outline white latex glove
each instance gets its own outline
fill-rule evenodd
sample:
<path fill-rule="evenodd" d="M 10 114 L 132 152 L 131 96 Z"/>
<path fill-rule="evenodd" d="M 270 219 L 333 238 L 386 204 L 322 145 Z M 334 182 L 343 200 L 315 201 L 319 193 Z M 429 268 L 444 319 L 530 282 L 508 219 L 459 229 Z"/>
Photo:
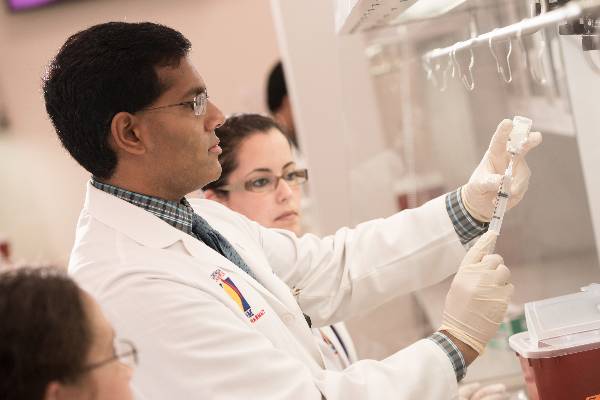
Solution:
<path fill-rule="evenodd" d="M 473 217 L 482 222 L 489 222 L 493 212 L 495 198 L 501 182 L 502 177 L 510 161 L 510 154 L 507 150 L 507 142 L 512 130 L 512 120 L 505 119 L 498 126 L 491 140 L 489 147 L 480 163 L 471 176 L 467 184 L 462 187 L 461 198 L 467 210 Z M 530 132 L 527 140 L 523 145 L 521 152 L 516 156 L 513 165 L 513 177 L 510 196 L 507 209 L 511 208 L 520 202 L 527 190 L 531 172 L 524 158 L 527 153 L 542 142 L 541 132 Z"/>
<path fill-rule="evenodd" d="M 481 383 L 475 382 L 476 383 L 467 384 L 459 387 L 459 400 L 509 400 L 510 394 L 507 392 L 504 384 L 492 384 L 481 387 Z"/>
<path fill-rule="evenodd" d="M 503 263 L 502 257 L 496 254 L 487 255 L 497 239 L 497 234 L 489 230 L 480 238 L 466 254 L 454 278 L 447 295 L 440 330 L 445 330 L 462 342 L 481 354 L 487 343 L 495 334 L 505 315 L 510 298 L 514 290 L 513 285 L 509 283 L 510 271 Z"/>

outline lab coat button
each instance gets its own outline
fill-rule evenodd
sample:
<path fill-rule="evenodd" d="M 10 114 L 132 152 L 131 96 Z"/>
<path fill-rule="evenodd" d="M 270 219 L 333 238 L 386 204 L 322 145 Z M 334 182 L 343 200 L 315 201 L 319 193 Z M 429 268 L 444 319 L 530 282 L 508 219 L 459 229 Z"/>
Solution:
<path fill-rule="evenodd" d="M 283 322 L 288 325 L 293 323 L 295 319 L 295 317 L 294 315 L 290 313 L 287 313 L 282 316 L 282 318 Z"/>

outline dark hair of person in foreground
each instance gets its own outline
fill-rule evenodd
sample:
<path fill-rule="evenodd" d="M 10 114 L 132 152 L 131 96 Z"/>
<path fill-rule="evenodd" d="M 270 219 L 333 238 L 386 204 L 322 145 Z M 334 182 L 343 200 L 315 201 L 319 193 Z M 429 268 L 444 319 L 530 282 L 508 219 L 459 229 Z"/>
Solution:
<path fill-rule="evenodd" d="M 87 319 L 81 291 L 76 284 L 61 271 L 51 268 L 19 268 L 0 273 L 0 398 L 4 400 L 24 400 L 43 399 L 48 384 L 53 381 L 68 383 L 76 382 L 83 368 L 91 342 L 90 324 Z"/>

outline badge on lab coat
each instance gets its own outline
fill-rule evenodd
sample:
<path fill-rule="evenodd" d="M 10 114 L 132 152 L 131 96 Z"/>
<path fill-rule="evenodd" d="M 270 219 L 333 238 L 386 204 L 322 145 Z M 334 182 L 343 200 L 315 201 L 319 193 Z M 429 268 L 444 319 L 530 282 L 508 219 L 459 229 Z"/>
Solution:
<path fill-rule="evenodd" d="M 257 312 L 254 311 L 244 296 L 230 277 L 225 272 L 220 269 L 216 269 L 211 275 L 211 277 L 242 310 L 251 323 L 255 323 L 257 321 L 265 314 L 264 308 Z"/>

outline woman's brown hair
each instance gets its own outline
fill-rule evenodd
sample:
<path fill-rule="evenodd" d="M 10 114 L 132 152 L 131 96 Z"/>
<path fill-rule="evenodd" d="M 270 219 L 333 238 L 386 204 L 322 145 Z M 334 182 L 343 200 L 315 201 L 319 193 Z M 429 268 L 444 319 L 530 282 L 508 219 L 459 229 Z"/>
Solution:
<path fill-rule="evenodd" d="M 90 325 L 86 314 L 81 291 L 74 281 L 57 269 L 49 268 L 20 268 L 0 273 L 0 398 L 6 400 L 42 400 L 47 386 L 52 381 L 71 383 L 77 380 L 83 368 L 91 343 Z"/>

